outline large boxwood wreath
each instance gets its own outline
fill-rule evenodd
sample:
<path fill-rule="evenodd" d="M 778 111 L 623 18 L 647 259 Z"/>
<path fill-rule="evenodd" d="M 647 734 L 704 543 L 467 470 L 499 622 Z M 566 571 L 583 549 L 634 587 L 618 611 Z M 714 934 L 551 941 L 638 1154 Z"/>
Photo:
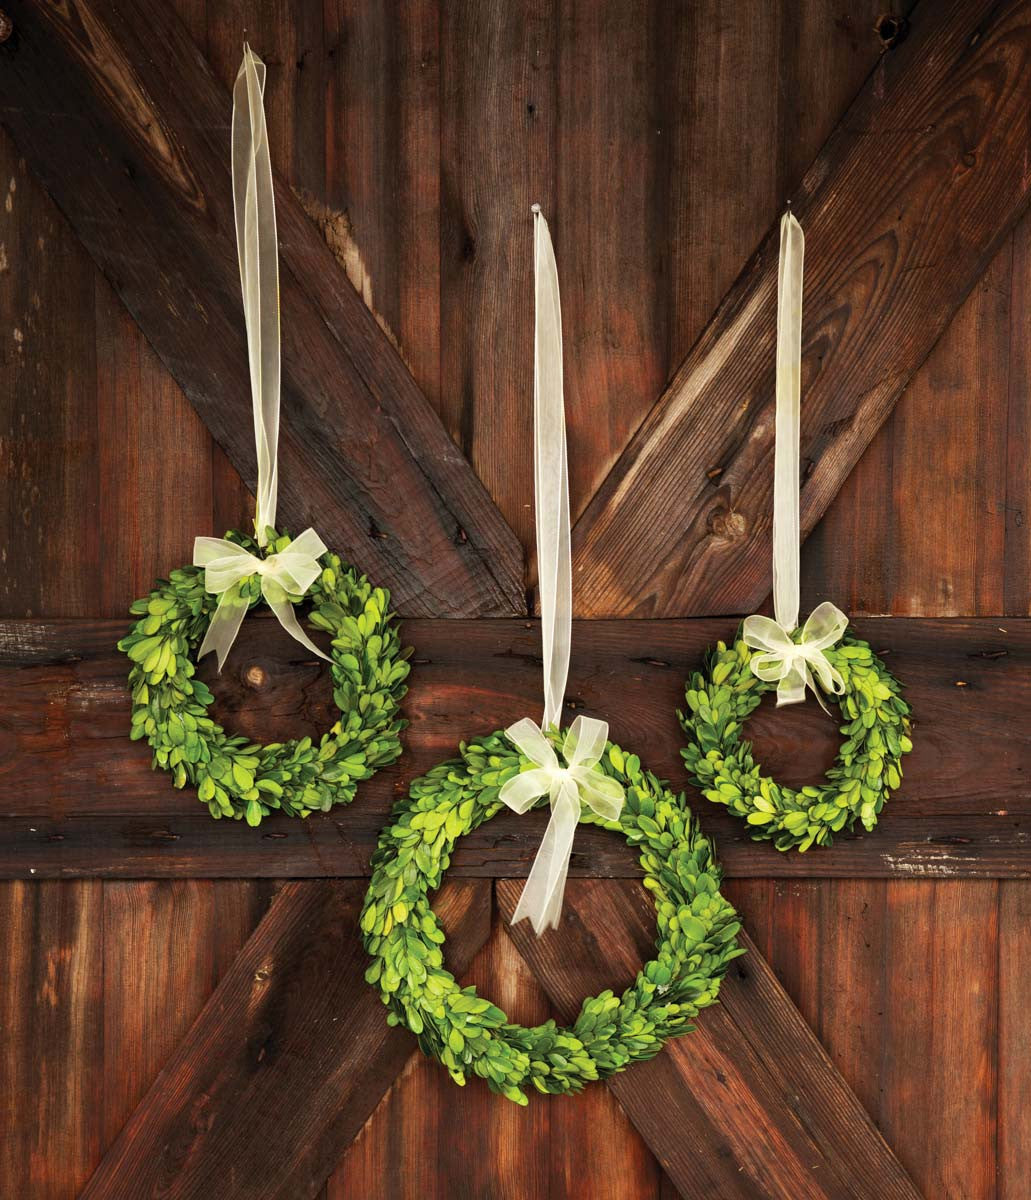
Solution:
<path fill-rule="evenodd" d="M 128 677 L 132 693 L 132 739 L 146 738 L 153 751 L 153 765 L 171 772 L 176 787 L 194 786 L 214 818 L 231 817 L 256 825 L 274 808 L 300 818 L 352 800 L 358 783 L 398 757 L 401 751 L 399 707 L 406 690 L 409 651 L 401 649 L 395 617 L 389 611 L 389 596 L 329 551 L 319 561 L 323 571 L 302 599 L 312 605 L 307 618 L 313 627 L 332 634 L 331 670 L 339 719 L 316 745 L 311 738 L 261 745 L 228 733 L 207 714 L 214 696 L 196 675 L 192 656 L 206 630 L 219 598 L 204 589 L 204 568 L 184 565 L 130 607 L 139 619 L 119 645 L 133 663 Z M 292 539 L 269 529 L 270 540 L 263 549 L 249 536 L 232 530 L 226 537 L 260 558 L 283 552 Z M 259 576 L 253 575 L 239 583 L 239 595 L 252 607 L 261 597 Z M 297 605 L 303 597 L 289 597 Z"/>
<path fill-rule="evenodd" d="M 492 817 L 500 810 L 499 790 L 516 772 L 533 767 L 500 731 L 462 746 L 460 758 L 440 764 L 412 784 L 409 797 L 396 806 L 373 858 L 373 872 L 360 921 L 366 946 L 374 961 L 366 974 L 390 1010 L 388 1021 L 411 1029 L 425 1054 L 441 1061 L 460 1085 L 471 1074 L 483 1077 L 494 1091 L 524 1105 L 528 1086 L 544 1093 L 568 1093 L 656 1054 L 668 1038 L 688 1033 L 697 1011 L 715 1002 L 728 962 L 742 952 L 734 943 L 740 926 L 734 909 L 719 891 L 721 875 L 711 844 L 700 831 L 684 800 L 641 767 L 639 760 L 609 742 L 598 769 L 622 783 L 627 797 L 619 822 L 604 822 L 584 808 L 580 820 L 622 832 L 630 844 L 640 847 L 645 886 L 655 897 L 658 927 L 657 953 L 619 998 L 609 991 L 585 1000 L 575 1024 L 564 1029 L 551 1020 L 532 1029 L 509 1022 L 505 1013 L 470 987 L 462 989 L 443 964 L 444 935 L 430 906 L 429 893 L 440 885 L 456 840 Z M 552 730 L 549 738 L 558 750 L 563 736 Z"/>
<path fill-rule="evenodd" d="M 892 791 L 901 784 L 901 756 L 911 750 L 909 708 L 900 693 L 901 686 L 863 640 L 848 634 L 825 654 L 844 682 L 844 694 L 833 697 L 846 721 L 839 729 L 844 736 L 836 761 L 820 784 L 795 789 L 764 775 L 753 757 L 751 743 L 741 740 L 742 729 L 765 693 L 775 690 L 778 684 L 758 679 L 750 665 L 754 651 L 739 638 L 729 647 L 721 641 L 708 655 L 706 671 L 693 674 L 686 691 L 687 711 L 678 714 L 689 741 L 682 753 L 690 774 L 707 799 L 746 819 L 754 840 L 772 840 L 779 850 L 831 844 L 834 834 L 851 829 L 858 819 L 870 831 Z"/>

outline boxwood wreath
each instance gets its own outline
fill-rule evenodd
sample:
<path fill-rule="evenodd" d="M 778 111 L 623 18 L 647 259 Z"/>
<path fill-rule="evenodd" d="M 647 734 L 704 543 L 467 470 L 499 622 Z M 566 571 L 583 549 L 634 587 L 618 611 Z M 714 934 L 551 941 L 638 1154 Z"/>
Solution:
<path fill-rule="evenodd" d="M 364 942 L 373 961 L 365 976 L 389 1008 L 388 1023 L 403 1025 L 415 1034 L 424 1053 L 440 1061 L 459 1085 L 471 1074 L 484 1078 L 492 1090 L 525 1105 L 528 1087 L 543 1093 L 570 1093 L 658 1053 L 667 1039 L 690 1032 L 692 1017 L 717 999 L 719 984 L 731 959 L 744 952 L 734 944 L 740 925 L 734 910 L 718 889 L 722 875 L 711 844 L 700 831 L 684 800 L 640 766 L 639 759 L 609 742 L 598 769 L 623 783 L 627 797 L 619 822 L 604 822 L 584 807 L 580 820 L 623 833 L 631 845 L 640 847 L 645 886 L 655 897 L 658 928 L 657 952 L 621 997 L 607 991 L 585 1001 L 573 1026 L 564 1029 L 551 1020 L 532 1029 L 509 1022 L 505 1013 L 470 987 L 461 988 L 443 964 L 444 935 L 430 906 L 429 893 L 440 885 L 456 840 L 494 816 L 500 810 L 499 789 L 511 776 L 532 766 L 500 731 L 460 746 L 460 757 L 439 765 L 413 783 L 408 798 L 396 805 L 373 858 L 373 872 L 360 921 Z M 553 730 L 548 736 L 559 750 L 563 735 Z"/>
<path fill-rule="evenodd" d="M 892 791 L 901 785 L 901 756 L 911 750 L 909 707 L 901 695 L 901 686 L 863 640 L 848 634 L 825 654 L 845 682 L 843 695 L 834 697 L 846 722 L 839 729 L 845 738 L 835 762 L 820 784 L 793 789 L 763 774 L 752 753 L 751 743 L 740 740 L 743 727 L 765 693 L 776 689 L 777 683 L 761 681 L 749 667 L 754 651 L 739 638 L 729 647 L 721 641 L 708 656 L 706 671 L 694 673 L 686 690 L 687 711 L 677 713 L 689 741 L 682 754 L 690 774 L 707 799 L 722 804 L 749 823 L 753 840 L 772 840 L 778 849 L 806 851 L 813 845 L 830 845 L 835 833 L 851 829 L 858 819 L 870 831 Z"/>
<path fill-rule="evenodd" d="M 311 738 L 261 745 L 228 733 L 207 714 L 214 696 L 196 674 L 192 655 L 205 633 L 219 598 L 204 589 L 204 568 L 190 565 L 174 570 L 146 596 L 134 602 L 130 611 L 139 618 L 119 646 L 131 659 L 132 739 L 146 738 L 153 751 L 153 766 L 171 772 L 175 787 L 193 786 L 213 817 L 243 819 L 255 827 L 274 809 L 299 818 L 352 801 L 358 783 L 401 755 L 399 705 L 405 693 L 410 650 L 402 650 L 387 590 L 375 587 L 331 551 L 319 559 L 322 571 L 303 598 L 312 605 L 307 618 L 313 627 L 332 634 L 331 671 L 340 718 L 316 745 Z M 232 530 L 225 536 L 259 557 L 267 557 L 285 550 L 292 538 L 269 528 L 269 543 L 263 548 L 245 534 Z M 249 608 L 260 600 L 260 577 L 254 574 L 237 585 Z"/>

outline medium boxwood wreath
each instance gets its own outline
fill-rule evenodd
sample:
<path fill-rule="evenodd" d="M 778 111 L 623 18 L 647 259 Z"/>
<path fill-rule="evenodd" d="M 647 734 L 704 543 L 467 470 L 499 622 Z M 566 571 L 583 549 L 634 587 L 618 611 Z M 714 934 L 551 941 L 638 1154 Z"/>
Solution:
<path fill-rule="evenodd" d="M 735 911 L 719 892 L 721 873 L 709 841 L 703 836 L 684 801 L 611 742 L 598 768 L 623 784 L 627 797 L 619 823 L 604 822 L 585 809 L 580 820 L 624 833 L 630 845 L 640 846 L 646 886 L 655 896 L 658 925 L 657 953 L 620 998 L 608 991 L 585 1001 L 574 1025 L 565 1029 L 550 1021 L 531 1029 L 509 1022 L 505 1013 L 469 987 L 462 989 L 443 965 L 443 936 L 427 896 L 440 885 L 456 839 L 493 817 L 502 806 L 497 796 L 502 785 L 521 769 L 532 768 L 501 731 L 461 746 L 461 757 L 437 766 L 412 784 L 409 797 L 396 806 L 373 858 L 373 873 L 360 922 L 366 947 L 374 960 L 366 975 L 389 1008 L 388 1023 L 411 1029 L 424 1053 L 441 1061 L 459 1085 L 471 1074 L 485 1078 L 491 1089 L 523 1105 L 530 1085 L 543 1093 L 568 1093 L 658 1053 L 667 1038 L 687 1033 L 697 1012 L 716 1001 L 720 981 L 731 959 L 744 952 L 734 945 L 740 926 Z M 553 731 L 549 736 L 558 750 L 563 735 Z"/>
<path fill-rule="evenodd" d="M 772 840 L 779 850 L 831 844 L 834 834 L 852 828 L 857 819 L 870 831 L 891 792 L 901 784 L 901 756 L 911 750 L 909 707 L 900 694 L 901 686 L 865 642 L 849 634 L 825 653 L 844 681 L 844 694 L 830 698 L 837 703 L 846 722 L 839 728 L 845 738 L 835 763 L 820 784 L 795 790 L 763 774 L 753 758 L 751 744 L 740 739 L 744 724 L 764 695 L 778 685 L 760 680 L 749 667 L 754 651 L 739 638 L 731 647 L 720 641 L 707 658 L 707 671 L 694 674 L 686 690 L 687 712 L 677 713 L 690 740 L 682 753 L 691 776 L 706 798 L 747 819 L 754 840 Z"/>
<path fill-rule="evenodd" d="M 195 786 L 213 817 L 244 819 L 254 827 L 274 808 L 300 818 L 352 800 L 358 783 L 400 756 L 400 703 L 406 691 L 409 650 L 402 650 L 387 591 L 373 586 L 331 551 L 321 557 L 322 572 L 302 599 L 310 603 L 309 624 L 332 635 L 331 667 L 335 702 L 342 716 L 316 745 L 311 738 L 261 745 L 228 733 L 206 714 L 214 696 L 196 676 L 192 655 L 204 635 L 219 598 L 204 589 L 204 569 L 193 565 L 176 569 L 149 594 L 130 607 L 140 618 L 119 645 L 133 662 L 128 678 L 132 693 L 132 739 L 146 738 L 154 752 L 153 765 L 172 772 L 175 787 Z M 225 536 L 259 557 L 283 552 L 292 539 L 271 529 L 269 542 L 263 550 L 248 536 L 232 530 Z M 241 581 L 240 593 L 252 607 L 260 598 L 260 578 L 256 575 Z"/>

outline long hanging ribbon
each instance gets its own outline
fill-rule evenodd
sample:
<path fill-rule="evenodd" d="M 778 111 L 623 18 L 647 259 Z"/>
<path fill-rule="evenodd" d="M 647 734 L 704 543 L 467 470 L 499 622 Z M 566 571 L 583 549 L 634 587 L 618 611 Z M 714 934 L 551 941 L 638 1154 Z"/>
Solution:
<path fill-rule="evenodd" d="M 824 702 L 813 676 L 825 691 L 839 695 L 844 689 L 843 680 L 824 652 L 839 641 L 847 627 L 847 617 L 832 603 L 823 601 L 808 618 L 797 641 L 800 585 L 800 527 L 799 514 L 801 343 L 804 237 L 800 224 L 789 211 L 781 220 L 778 280 L 774 505 L 773 520 L 773 593 L 775 620 L 759 614 L 747 617 L 742 628 L 745 643 L 763 653 L 753 655 L 750 666 L 754 674 L 768 682 L 778 681 L 777 706 L 804 700 L 806 686 L 812 688 L 822 706 Z"/>
<path fill-rule="evenodd" d="M 508 728 L 506 734 L 532 766 L 502 785 L 500 800 L 522 814 L 541 796 L 549 795 L 551 818 L 512 919 L 513 923 L 529 917 L 536 933 L 558 925 L 574 836 L 584 804 L 604 820 L 617 821 L 624 803 L 624 788 L 597 768 L 607 744 L 608 723 L 578 715 L 562 742 L 561 761 L 545 734 L 560 727 L 569 664 L 572 620 L 569 494 L 563 389 L 561 315 L 558 276 L 549 229 L 538 205 L 534 205 L 534 451 L 536 526 L 541 614 L 545 706 L 540 728 L 527 717 Z"/>
<path fill-rule="evenodd" d="M 259 548 L 268 545 L 268 529 L 276 523 L 278 480 L 277 460 L 280 406 L 280 344 L 278 254 L 273 182 L 263 102 L 266 67 L 245 43 L 242 63 L 234 86 L 232 126 L 232 170 L 236 234 L 247 338 L 258 474 L 254 531 Z M 321 658 L 330 660 L 306 635 L 296 619 L 289 596 L 302 596 L 321 572 L 317 559 L 328 549 L 311 527 L 278 554 L 262 558 L 225 539 L 198 537 L 194 546 L 194 565 L 205 567 L 205 589 L 221 597 L 197 656 L 216 651 L 220 671 L 249 605 L 240 595 L 239 582 L 253 575 L 260 575 L 262 594 L 289 635 Z"/>

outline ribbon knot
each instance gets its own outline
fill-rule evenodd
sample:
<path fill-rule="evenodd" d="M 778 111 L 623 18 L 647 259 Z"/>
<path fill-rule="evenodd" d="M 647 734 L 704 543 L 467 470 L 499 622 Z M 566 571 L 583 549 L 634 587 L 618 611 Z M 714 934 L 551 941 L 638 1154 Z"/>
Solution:
<path fill-rule="evenodd" d="M 253 554 L 241 546 L 225 539 L 197 537 L 194 544 L 194 565 L 205 568 L 204 589 L 220 597 L 199 651 L 198 659 L 214 649 L 221 670 L 248 608 L 248 604 L 240 595 L 239 582 L 255 575 L 260 577 L 262 595 L 288 634 L 320 658 L 331 661 L 307 636 L 297 620 L 290 596 L 303 596 L 322 572 L 318 559 L 328 549 L 314 529 L 308 528 L 284 550 L 265 558 Z"/>
<path fill-rule="evenodd" d="M 506 735 L 533 766 L 508 780 L 500 790 L 499 799 L 519 814 L 526 812 L 541 796 L 548 795 L 552 814 L 539 850 L 513 916 L 513 923 L 528 917 L 536 933 L 558 925 L 574 836 L 584 805 L 605 821 L 618 821 L 625 800 L 623 785 L 598 769 L 608 738 L 608 722 L 578 715 L 567 732 L 561 750 L 562 763 L 543 731 L 528 717 L 507 728 Z"/>
<path fill-rule="evenodd" d="M 794 640 L 793 633 L 775 620 L 763 615 L 750 615 L 743 624 L 742 635 L 746 645 L 763 652 L 752 656 L 750 663 L 751 670 L 759 679 L 769 682 L 777 681 L 777 706 L 803 701 L 806 687 L 811 688 L 823 708 L 827 709 L 816 683 L 828 694 L 839 695 L 846 689 L 841 675 L 828 659 L 825 651 L 841 640 L 848 623 L 846 615 L 832 603 L 826 600 L 814 610 L 805 623 L 798 641 Z"/>

